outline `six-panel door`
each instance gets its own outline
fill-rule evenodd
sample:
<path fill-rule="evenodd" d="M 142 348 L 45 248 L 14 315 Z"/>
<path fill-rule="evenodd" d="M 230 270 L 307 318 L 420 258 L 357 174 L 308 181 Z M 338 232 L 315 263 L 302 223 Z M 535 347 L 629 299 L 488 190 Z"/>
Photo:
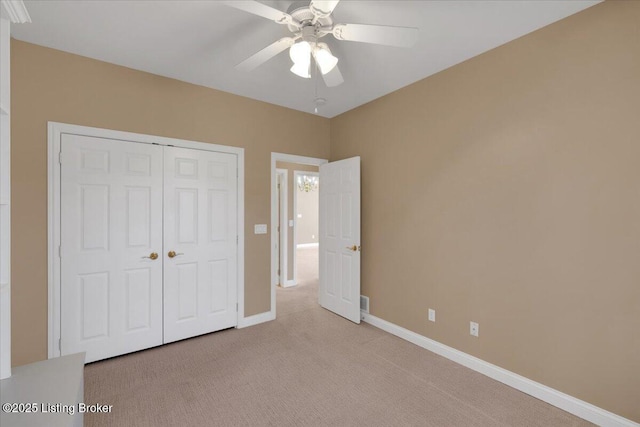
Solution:
<path fill-rule="evenodd" d="M 319 218 L 319 302 L 321 306 L 356 323 L 360 323 L 360 237 L 360 189 L 360 156 L 320 165 Z"/>
<path fill-rule="evenodd" d="M 164 252 L 165 267 L 164 272 L 165 295 L 164 304 L 164 339 L 165 343 L 235 326 L 237 322 L 236 302 L 237 298 L 237 157 L 232 154 L 166 147 L 164 162 L 165 167 Z M 169 251 L 176 254 L 169 257 Z"/>
<path fill-rule="evenodd" d="M 151 259 L 151 254 L 162 252 L 162 147 L 152 145 L 65 134 L 62 138 L 61 197 L 61 355 L 84 351 L 89 362 L 162 344 L 162 258 Z"/>

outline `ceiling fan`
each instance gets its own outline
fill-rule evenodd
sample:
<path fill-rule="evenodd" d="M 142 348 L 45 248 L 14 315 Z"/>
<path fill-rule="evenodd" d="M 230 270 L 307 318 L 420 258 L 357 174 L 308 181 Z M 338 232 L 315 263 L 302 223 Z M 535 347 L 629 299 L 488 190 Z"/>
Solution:
<path fill-rule="evenodd" d="M 276 41 L 248 58 L 235 67 L 242 71 L 250 71 L 287 49 L 293 62 L 291 72 L 303 78 L 311 78 L 311 59 L 313 58 L 327 86 L 332 87 L 341 84 L 344 80 L 337 65 L 338 59 L 332 55 L 328 45 L 318 40 L 331 33 L 335 39 L 401 47 L 412 47 L 417 39 L 418 28 L 359 24 L 346 24 L 334 23 L 332 14 L 340 0 L 314 0 L 293 2 L 286 13 L 256 1 L 225 1 L 228 6 L 274 21 L 279 24 L 287 26 L 292 35 Z"/>

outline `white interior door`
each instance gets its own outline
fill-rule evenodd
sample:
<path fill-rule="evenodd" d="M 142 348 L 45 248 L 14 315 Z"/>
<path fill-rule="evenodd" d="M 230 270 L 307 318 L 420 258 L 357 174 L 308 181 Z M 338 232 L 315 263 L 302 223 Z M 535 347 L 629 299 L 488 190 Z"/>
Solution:
<path fill-rule="evenodd" d="M 162 148 L 158 146 L 83 136 L 63 134 L 61 145 L 61 355 L 86 351 L 86 363 L 162 344 L 162 183 L 163 179 Z"/>
<path fill-rule="evenodd" d="M 164 337 L 165 343 L 236 326 L 237 319 L 237 156 L 229 154 L 171 147 L 165 147 L 164 222 Z"/>
<path fill-rule="evenodd" d="M 321 306 L 356 323 L 360 323 L 360 264 L 361 260 L 360 239 L 360 156 L 348 159 L 324 164 L 320 166 L 319 258 L 320 271 L 319 300 Z"/>

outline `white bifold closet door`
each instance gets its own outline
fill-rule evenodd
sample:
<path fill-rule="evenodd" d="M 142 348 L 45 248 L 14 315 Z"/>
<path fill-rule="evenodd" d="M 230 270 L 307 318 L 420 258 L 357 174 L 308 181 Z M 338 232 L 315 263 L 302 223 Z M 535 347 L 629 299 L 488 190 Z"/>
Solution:
<path fill-rule="evenodd" d="M 231 154 L 64 134 L 61 146 L 61 351 L 62 355 L 85 351 L 87 363 L 234 326 L 237 322 L 237 157 Z"/>
<path fill-rule="evenodd" d="M 165 343 L 235 326 L 237 322 L 237 294 L 236 290 L 237 252 L 237 164 L 235 155 L 169 147 L 165 147 L 165 173 L 164 246 L 165 250 L 164 339 Z"/>
<path fill-rule="evenodd" d="M 162 261 L 162 219 L 163 177 L 162 146 L 151 145 L 66 134 L 62 136 L 61 199 L 61 355 L 85 351 L 88 362 L 163 344 L 162 320 L 163 276 Z M 150 259 L 152 253 L 158 254 L 158 258 Z"/>

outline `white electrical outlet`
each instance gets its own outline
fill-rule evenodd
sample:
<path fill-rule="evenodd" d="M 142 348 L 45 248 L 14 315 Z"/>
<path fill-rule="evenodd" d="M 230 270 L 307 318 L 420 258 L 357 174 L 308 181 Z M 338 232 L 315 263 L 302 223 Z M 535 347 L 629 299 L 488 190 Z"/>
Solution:
<path fill-rule="evenodd" d="M 470 324 L 470 335 L 477 337 L 479 337 L 479 324 L 475 322 L 471 321 Z"/>
<path fill-rule="evenodd" d="M 428 320 L 432 322 L 435 322 L 436 320 L 436 315 L 435 310 L 434 310 L 430 308 L 428 310 Z"/>

